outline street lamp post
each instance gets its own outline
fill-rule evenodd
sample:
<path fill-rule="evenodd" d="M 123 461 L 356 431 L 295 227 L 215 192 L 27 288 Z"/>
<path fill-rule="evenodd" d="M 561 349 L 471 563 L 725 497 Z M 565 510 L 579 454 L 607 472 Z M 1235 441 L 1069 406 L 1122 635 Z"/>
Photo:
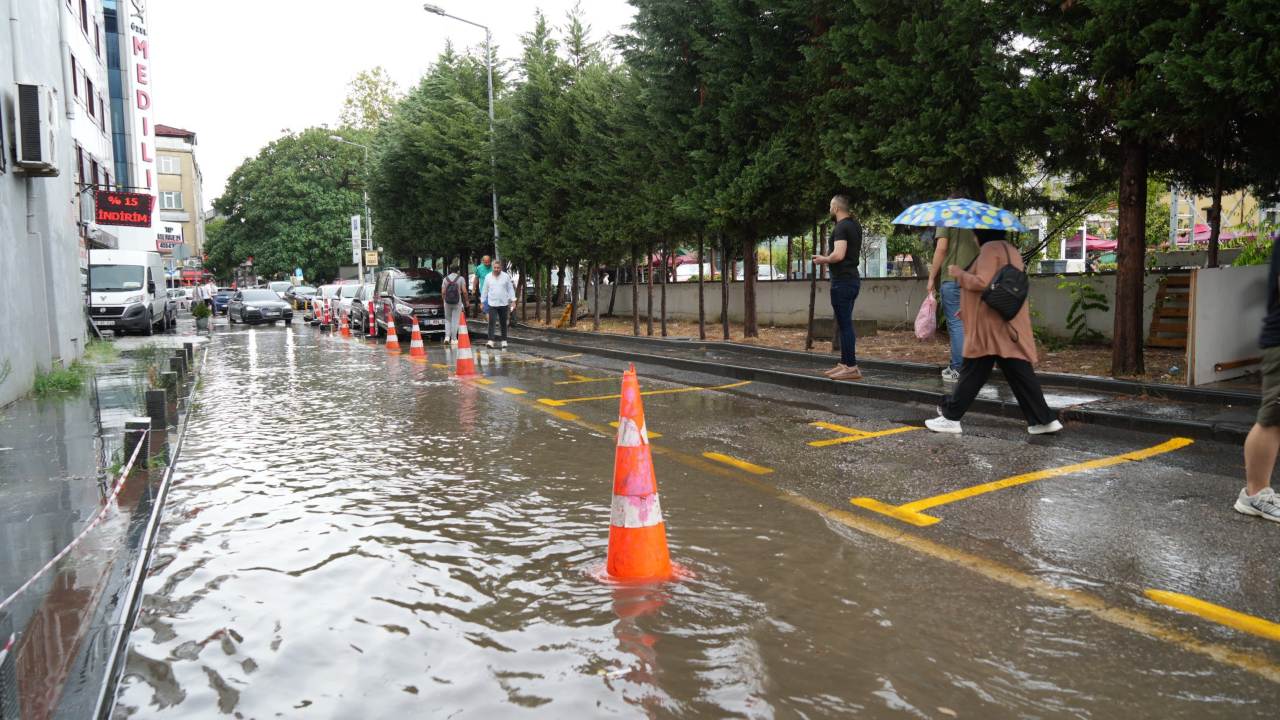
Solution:
<path fill-rule="evenodd" d="M 496 147 L 494 131 L 494 102 L 492 54 L 490 29 L 485 25 L 450 14 L 437 5 L 426 3 L 422 6 L 425 11 L 461 22 L 484 30 L 485 36 L 488 95 L 488 108 L 492 181 L 491 186 L 493 237 L 493 255 L 496 260 L 499 256 L 498 196 L 496 190 Z"/>
<path fill-rule="evenodd" d="M 367 229 L 365 234 L 367 235 L 369 248 L 373 248 L 373 228 L 368 198 L 367 185 L 367 176 L 363 186 L 363 199 L 365 219 Z M 367 175 L 369 169 L 368 160 L 369 149 L 367 145 L 350 141 L 338 135 L 331 135 L 330 140 L 362 148 L 364 152 L 364 166 Z M 359 282 L 363 284 L 365 280 L 364 253 L 364 244 L 362 240 L 361 245 L 361 251 L 358 256 Z"/>

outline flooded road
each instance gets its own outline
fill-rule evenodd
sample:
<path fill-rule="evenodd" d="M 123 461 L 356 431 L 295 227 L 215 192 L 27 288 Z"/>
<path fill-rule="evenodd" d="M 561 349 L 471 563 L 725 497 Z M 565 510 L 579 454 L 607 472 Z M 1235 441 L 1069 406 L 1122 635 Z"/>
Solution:
<path fill-rule="evenodd" d="M 927 540 L 894 541 L 881 521 L 841 520 L 855 494 L 882 498 L 951 464 L 1034 464 L 1048 450 L 1019 439 L 1016 451 L 939 458 L 942 439 L 906 431 L 880 437 L 854 455 L 821 455 L 807 442 L 833 435 L 810 426 L 823 420 L 882 431 L 902 409 L 868 404 L 859 419 L 822 412 L 821 399 L 759 386 L 698 390 L 727 382 L 640 367 L 649 428 L 656 433 L 654 458 L 673 558 L 689 577 L 650 587 L 602 582 L 609 518 L 619 364 L 585 358 L 547 359 L 513 349 L 484 359 L 484 383 L 450 380 L 437 345 L 427 363 L 307 328 L 222 328 L 214 338 L 173 488 L 115 717 L 372 718 L 429 717 L 1160 717 L 1164 718 L 1273 717 L 1280 693 L 1274 644 L 1192 624 L 1163 637 L 1122 613 L 1142 613 L 1117 575 L 1145 573 L 1146 561 L 1082 552 L 1079 526 L 1035 495 L 1012 506 L 1026 518 L 1002 540 L 997 528 L 950 541 L 944 528 Z M 1149 574 L 1198 581 L 1209 554 L 1171 531 Z M 1230 583 L 1255 612 L 1273 612 L 1274 562 L 1271 575 Z M 1207 477 L 1219 449 L 1195 450 L 1204 454 L 1170 459 L 1159 471 Z M 1076 596 L 1038 589 L 1041 582 L 1122 605 L 1112 616 Z M 1191 646 L 1211 642 L 1238 648 L 1243 656 L 1226 664 Z M 1053 545 L 1072 559 L 1020 549 Z M 741 459 L 732 470 L 705 452 Z M 975 569 L 976 549 L 995 559 Z"/>

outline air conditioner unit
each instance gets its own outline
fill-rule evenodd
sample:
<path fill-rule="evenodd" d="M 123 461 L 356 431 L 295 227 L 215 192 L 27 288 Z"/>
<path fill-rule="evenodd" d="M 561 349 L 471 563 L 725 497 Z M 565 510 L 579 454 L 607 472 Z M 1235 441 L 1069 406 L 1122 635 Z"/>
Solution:
<path fill-rule="evenodd" d="M 18 83 L 17 88 L 17 112 L 16 135 L 17 167 L 28 174 L 39 176 L 55 176 L 59 174 L 57 163 L 57 139 L 58 117 L 56 98 L 52 89 L 48 86 Z"/>

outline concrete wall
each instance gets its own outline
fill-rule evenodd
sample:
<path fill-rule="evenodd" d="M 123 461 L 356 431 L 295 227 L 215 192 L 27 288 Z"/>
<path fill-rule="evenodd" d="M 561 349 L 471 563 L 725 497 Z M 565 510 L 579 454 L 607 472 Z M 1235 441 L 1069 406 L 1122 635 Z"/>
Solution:
<path fill-rule="evenodd" d="M 58 163 L 62 171 L 58 177 L 34 178 L 17 171 L 12 161 L 11 142 L 15 126 L 16 82 L 42 84 L 55 88 L 60 111 L 67 92 L 61 46 L 60 16 L 66 3 L 40 0 L 7 0 L 4 26 L 0 28 L 0 103 L 5 132 L 0 140 L 5 168 L 0 174 L 0 376 L 0 406 L 29 392 L 37 372 L 78 358 L 86 341 L 79 267 L 80 248 L 75 211 L 75 155 L 70 130 L 75 113 L 59 112 Z"/>
<path fill-rule="evenodd" d="M 1258 364 L 1217 372 L 1214 368 L 1215 363 L 1227 363 L 1259 357 L 1258 337 L 1266 310 L 1268 265 L 1194 270 L 1192 276 L 1190 321 L 1192 338 L 1189 349 L 1188 379 L 1191 385 L 1201 385 L 1242 376 L 1260 369 Z"/>
<path fill-rule="evenodd" d="M 855 317 L 860 320 L 872 320 L 886 326 L 913 323 L 926 289 L 926 280 L 918 278 L 867 278 L 862 281 L 860 294 L 855 307 Z M 757 285 L 757 314 L 761 325 L 804 326 L 807 320 L 809 285 L 808 281 L 759 281 Z M 1057 289 L 1062 280 L 1058 275 L 1032 276 L 1030 300 L 1036 326 L 1045 326 L 1054 335 L 1069 336 L 1066 320 L 1072 301 L 1069 291 Z M 683 282 L 668 286 L 668 317 L 680 320 L 697 320 L 697 282 Z M 720 284 L 707 283 L 705 287 L 706 315 L 708 322 L 719 322 L 721 306 Z M 1113 274 L 1066 276 L 1068 280 L 1083 280 L 1090 283 L 1110 299 L 1114 296 L 1115 278 Z M 828 281 L 818 281 L 815 302 L 815 318 L 827 320 L 832 318 Z M 1088 326 L 1107 338 L 1111 338 L 1114 313 L 1094 311 L 1087 314 Z M 1145 296 L 1144 328 L 1149 326 L 1160 275 L 1148 275 Z M 731 321 L 742 321 L 742 282 L 730 285 L 729 317 Z M 631 311 L 631 294 L 629 284 L 618 287 L 615 314 L 628 315 Z M 642 286 L 639 293 L 640 311 L 643 316 L 646 306 L 646 288 Z M 606 309 L 611 288 L 601 287 L 601 305 Z M 660 307 L 659 286 L 655 286 L 655 315 Z"/>

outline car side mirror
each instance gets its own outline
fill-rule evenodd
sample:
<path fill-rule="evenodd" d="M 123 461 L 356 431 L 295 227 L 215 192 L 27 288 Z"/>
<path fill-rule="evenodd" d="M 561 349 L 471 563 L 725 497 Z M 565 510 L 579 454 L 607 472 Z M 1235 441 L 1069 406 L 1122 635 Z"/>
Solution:
<path fill-rule="evenodd" d="M 147 290 L 149 294 L 156 294 L 156 285 L 154 281 L 148 282 Z"/>

